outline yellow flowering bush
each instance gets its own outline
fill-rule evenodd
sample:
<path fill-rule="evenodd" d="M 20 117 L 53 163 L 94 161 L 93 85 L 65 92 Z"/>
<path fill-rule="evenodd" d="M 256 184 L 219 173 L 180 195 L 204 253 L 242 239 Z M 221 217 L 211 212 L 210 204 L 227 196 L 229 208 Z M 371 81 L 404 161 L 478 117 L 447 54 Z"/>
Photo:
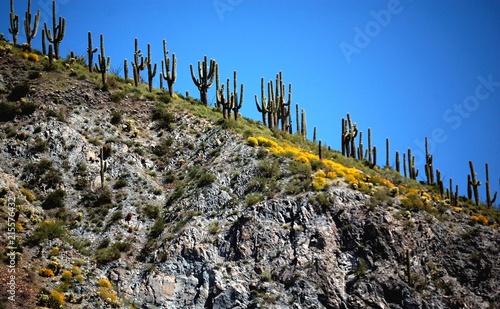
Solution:
<path fill-rule="evenodd" d="M 33 202 L 35 200 L 35 196 L 28 190 L 24 188 L 21 188 L 20 191 L 25 197 L 28 200 L 26 201 Z"/>
<path fill-rule="evenodd" d="M 52 290 L 50 294 L 50 297 L 58 303 L 61 307 L 64 306 L 65 301 L 64 300 L 64 295 L 60 292 L 56 290 Z"/>
<path fill-rule="evenodd" d="M 17 221 L 16 223 L 15 221 L 15 228 L 16 232 L 21 232 L 23 229 L 23 227 L 21 223 Z"/>
<path fill-rule="evenodd" d="M 488 220 L 485 216 L 481 215 L 475 216 L 477 215 L 475 215 L 471 217 L 473 221 L 480 223 L 484 225 L 487 225 L 489 221 Z"/>
<path fill-rule="evenodd" d="M 70 270 L 64 270 L 62 273 L 61 277 L 61 281 L 65 282 L 69 282 L 72 278 L 73 274 Z"/>
<path fill-rule="evenodd" d="M 41 268 L 38 272 L 39 275 L 43 277 L 52 277 L 54 276 L 54 272 L 51 269 L 47 268 Z"/>
<path fill-rule="evenodd" d="M 38 62 L 39 62 L 39 58 L 37 54 L 31 53 L 30 54 L 29 52 L 28 57 L 27 59 L 31 61 Z"/>
<path fill-rule="evenodd" d="M 248 137 L 247 140 L 248 145 L 253 146 L 251 147 L 258 146 L 258 140 L 254 137 Z"/>
<path fill-rule="evenodd" d="M 112 288 L 112 285 L 109 280 L 105 278 L 101 278 L 100 280 L 99 278 L 98 285 L 99 287 L 110 288 Z"/>
<path fill-rule="evenodd" d="M 322 190 L 325 186 L 326 185 L 326 181 L 325 178 L 321 177 L 315 177 L 313 181 L 313 186 L 314 190 L 318 191 Z"/>
<path fill-rule="evenodd" d="M 99 290 L 99 296 L 106 302 L 110 304 L 119 305 L 118 297 L 111 284 L 108 279 L 104 278 L 100 278 L 98 282 Z"/>

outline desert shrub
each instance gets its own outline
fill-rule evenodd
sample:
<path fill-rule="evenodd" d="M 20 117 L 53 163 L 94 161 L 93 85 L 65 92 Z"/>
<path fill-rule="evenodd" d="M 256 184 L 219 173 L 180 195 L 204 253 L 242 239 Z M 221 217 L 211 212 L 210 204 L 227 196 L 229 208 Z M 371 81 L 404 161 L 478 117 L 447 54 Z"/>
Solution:
<path fill-rule="evenodd" d="M 202 187 L 207 186 L 211 184 L 216 180 L 216 176 L 210 173 L 206 172 L 205 172 L 199 178 L 197 183 L 198 187 Z"/>
<path fill-rule="evenodd" d="M 46 220 L 39 223 L 36 227 L 31 236 L 27 240 L 28 245 L 36 245 L 46 240 L 51 240 L 57 238 L 62 238 L 67 233 L 62 221 L 54 221 Z"/>
<path fill-rule="evenodd" d="M 23 194 L 27 200 L 27 201 L 32 202 L 35 200 L 35 197 L 33 193 L 27 189 L 23 188 L 22 189 L 21 187 L 20 192 Z"/>
<path fill-rule="evenodd" d="M 221 226 L 220 227 L 220 222 L 217 220 L 216 220 L 209 223 L 207 229 L 208 227 L 208 232 L 213 235 L 217 234 L 220 230 Z"/>
<path fill-rule="evenodd" d="M 60 292 L 56 290 L 54 290 L 48 291 L 48 290 L 44 288 L 37 294 L 38 305 L 56 309 L 64 308 L 65 301 L 64 300 L 64 295 Z"/>
<path fill-rule="evenodd" d="M 117 222 L 123 218 L 123 213 L 121 211 L 118 211 L 114 212 L 109 220 L 109 222 L 108 224 L 110 225 Z"/>
<path fill-rule="evenodd" d="M 101 265 L 114 261 L 120 258 L 121 253 L 118 247 L 114 245 L 112 245 L 112 246 L 104 248 L 98 249 L 96 250 L 95 255 L 96 262 Z"/>
<path fill-rule="evenodd" d="M 175 116 L 167 110 L 166 104 L 162 103 L 158 103 L 155 110 L 154 110 L 152 118 L 153 120 L 158 122 L 158 127 L 162 129 L 171 129 L 171 125 L 175 120 Z"/>
<path fill-rule="evenodd" d="M 317 191 L 323 190 L 326 184 L 326 181 L 324 177 L 315 176 L 313 180 L 313 188 L 316 192 Z"/>
<path fill-rule="evenodd" d="M 53 277 L 55 275 L 52 269 L 46 268 L 41 268 L 38 272 L 39 275 L 43 277 Z"/>
<path fill-rule="evenodd" d="M 121 123 L 123 119 L 122 117 L 122 113 L 121 113 L 117 111 L 113 111 L 111 115 L 110 123 L 114 125 L 120 124 Z"/>
<path fill-rule="evenodd" d="M 151 238 L 156 238 L 160 236 L 163 232 L 165 228 L 165 222 L 160 218 L 159 218 L 155 220 L 155 222 L 151 228 L 150 235 Z"/>
<path fill-rule="evenodd" d="M 112 194 L 109 188 L 105 187 L 104 188 L 100 188 L 94 192 L 88 192 L 83 196 L 81 201 L 84 206 L 89 207 L 98 207 L 113 203 L 112 202 Z"/>
<path fill-rule="evenodd" d="M 56 188 L 60 184 L 62 180 L 62 176 L 61 172 L 54 167 L 52 161 L 45 159 L 43 159 L 38 162 L 25 165 L 23 176 L 24 179 L 27 183 L 30 188 L 43 185 L 47 188 Z"/>
<path fill-rule="evenodd" d="M 251 136 L 247 138 L 247 144 L 251 146 L 256 146 L 258 145 L 258 141 L 255 137 L 251 137 Z"/>
<path fill-rule="evenodd" d="M 155 219 L 159 218 L 160 212 L 159 208 L 150 204 L 149 204 L 145 206 L 143 210 L 146 215 L 147 216 L 151 219 Z"/>
<path fill-rule="evenodd" d="M 128 183 L 126 179 L 126 175 L 123 175 L 114 183 L 113 188 L 114 189 L 120 189 L 125 187 L 129 184 Z"/>
<path fill-rule="evenodd" d="M 33 103 L 27 102 L 28 101 L 22 102 L 14 102 L 2 101 L 0 104 L 0 110 L 2 111 L 0 114 L 0 122 L 4 122 L 13 120 L 16 116 L 29 115 L 35 111 L 37 106 Z"/>
<path fill-rule="evenodd" d="M 57 189 L 49 194 L 46 198 L 44 202 L 42 204 L 42 208 L 47 209 L 59 208 L 64 206 L 64 200 L 66 196 L 66 192 L 65 191 L 61 189 Z"/>
<path fill-rule="evenodd" d="M 274 179 L 278 178 L 280 174 L 280 169 L 279 162 L 276 160 L 265 159 L 260 161 L 257 165 L 258 175 L 262 177 Z"/>
<path fill-rule="evenodd" d="M 73 275 L 72 271 L 68 270 L 64 270 L 61 275 L 61 281 L 68 283 L 72 280 Z"/>
<path fill-rule="evenodd" d="M 248 194 L 245 199 L 245 202 L 247 206 L 252 206 L 263 200 L 264 198 L 263 194 L 259 193 L 251 193 L 253 194 Z"/>
<path fill-rule="evenodd" d="M 405 197 L 401 199 L 401 205 L 405 208 L 412 211 L 416 211 L 424 206 L 419 194 L 414 193 L 410 193 L 405 196 Z"/>
<path fill-rule="evenodd" d="M 24 82 L 22 83 L 16 84 L 12 89 L 10 93 L 7 97 L 8 100 L 12 102 L 18 101 L 22 98 L 27 96 L 30 92 L 30 85 Z"/>
<path fill-rule="evenodd" d="M 48 142 L 44 139 L 40 137 L 36 137 L 35 141 L 34 142 L 32 146 L 31 144 L 30 150 L 33 154 L 40 153 L 42 153 L 48 150 Z"/>
<path fill-rule="evenodd" d="M 168 153 L 169 150 L 171 145 L 173 144 L 173 139 L 172 137 L 168 137 L 161 140 L 160 143 L 153 148 L 153 154 L 157 155 L 158 156 L 163 156 Z"/>

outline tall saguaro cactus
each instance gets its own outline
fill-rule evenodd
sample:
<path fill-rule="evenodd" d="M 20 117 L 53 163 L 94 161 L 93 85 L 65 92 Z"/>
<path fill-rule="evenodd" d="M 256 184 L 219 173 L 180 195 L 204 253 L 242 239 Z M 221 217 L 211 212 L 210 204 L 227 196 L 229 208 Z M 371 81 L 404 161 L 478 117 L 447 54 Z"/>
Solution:
<path fill-rule="evenodd" d="M 268 111 L 267 100 L 267 99 L 265 95 L 265 84 L 264 77 L 262 77 L 261 80 L 261 102 L 260 104 L 257 95 L 255 95 L 255 101 L 257 109 L 262 115 L 262 121 L 264 126 L 268 125 L 266 119 Z"/>
<path fill-rule="evenodd" d="M 200 99 L 203 104 L 208 105 L 208 98 L 207 94 L 208 88 L 212 85 L 215 75 L 215 69 L 216 63 L 214 59 L 210 59 L 210 62 L 208 62 L 207 56 L 204 56 L 204 61 L 198 61 L 198 80 L 195 76 L 192 64 L 190 64 L 190 70 L 193 82 L 197 87 L 200 92 Z"/>
<path fill-rule="evenodd" d="M 59 59 L 60 55 L 59 50 L 59 46 L 64 37 L 66 26 L 66 19 L 60 16 L 57 24 L 56 21 L 56 2 L 57 1 L 53 0 L 52 5 L 52 23 L 53 25 L 52 32 L 49 30 L 46 23 L 44 23 L 44 31 L 46 35 L 47 39 L 54 47 L 54 51 L 56 59 Z"/>
<path fill-rule="evenodd" d="M 134 83 L 135 87 L 137 87 L 141 80 L 140 73 L 142 71 L 146 68 L 146 64 L 148 61 L 147 57 L 145 62 L 143 55 L 142 57 L 142 52 L 138 47 L 138 40 L 136 37 L 135 39 L 134 61 L 135 62 L 132 62 L 133 73 Z"/>
<path fill-rule="evenodd" d="M 305 141 L 307 138 L 307 130 L 306 117 L 306 113 L 304 109 L 302 109 L 301 114 L 301 133 Z"/>
<path fill-rule="evenodd" d="M 90 31 L 88 33 L 88 46 L 87 50 L 88 56 L 88 68 L 90 73 L 92 73 L 93 69 L 93 54 L 97 52 L 98 48 L 93 48 L 92 39 L 92 35 Z"/>
<path fill-rule="evenodd" d="M 19 16 L 14 13 L 14 5 L 13 0 L 10 0 L 10 24 L 9 33 L 11 33 L 13 37 L 13 41 L 14 45 L 17 45 L 17 35 L 19 32 Z"/>
<path fill-rule="evenodd" d="M 172 55 L 172 62 L 168 56 L 168 51 L 166 47 L 166 41 L 164 38 L 163 43 L 164 61 L 162 61 L 162 70 L 160 78 L 161 81 L 163 79 L 167 81 L 168 88 L 170 96 L 171 97 L 173 97 L 174 93 L 173 83 L 174 85 L 177 76 L 176 71 L 176 63 L 177 65 L 176 56 L 174 52 Z"/>
<path fill-rule="evenodd" d="M 428 147 L 428 139 L 426 136 L 425 141 L 425 153 L 426 151 L 425 158 L 426 161 L 425 166 L 425 172 L 427 180 L 427 184 L 434 184 L 434 178 L 433 163 L 432 165 L 433 160 L 433 156 L 429 154 Z"/>
<path fill-rule="evenodd" d="M 31 10 L 31 0 L 28 0 L 28 6 L 27 10 L 25 14 L 24 27 L 25 32 L 28 45 L 30 49 L 32 46 L 32 40 L 36 35 L 38 29 L 40 16 L 40 10 L 38 10 L 35 16 L 33 27 L 31 27 L 31 17 L 32 19 Z"/>
<path fill-rule="evenodd" d="M 473 162 L 471 161 L 469 161 L 469 165 L 471 173 L 471 175 L 470 173 L 471 179 L 469 183 L 472 186 L 473 190 L 474 197 L 476 205 L 477 207 L 479 204 L 479 192 L 478 188 L 481 184 L 481 182 L 477 180 L 476 176 L 477 176 L 474 169 Z"/>
<path fill-rule="evenodd" d="M 104 88 L 106 85 L 106 74 L 110 67 L 110 57 L 106 58 L 105 54 L 104 43 L 104 38 L 102 33 L 100 36 L 100 53 L 98 56 L 98 63 L 95 64 L 95 71 L 101 73 L 103 86 Z"/>
<path fill-rule="evenodd" d="M 486 192 L 487 206 L 490 207 L 495 203 L 497 195 L 497 192 L 494 193 L 494 196 L 492 200 L 491 196 L 490 187 L 490 183 L 489 172 L 488 163 L 485 164 L 486 170 L 486 184 L 485 182 L 486 188 Z"/>
<path fill-rule="evenodd" d="M 147 47 L 148 49 L 147 64 L 148 80 L 149 92 L 152 92 L 153 86 L 153 79 L 156 74 L 157 68 L 157 63 L 154 64 L 154 66 L 152 65 L 151 48 L 150 44 L 149 43 Z"/>
<path fill-rule="evenodd" d="M 230 80 L 228 77 L 226 84 L 226 97 L 224 97 L 224 86 L 223 84 L 219 90 L 219 73 L 218 66 L 217 63 L 215 68 L 216 72 L 216 86 L 217 106 L 222 108 L 223 115 L 224 119 L 230 119 L 231 111 L 233 111 L 235 120 L 237 121 L 239 114 L 239 110 L 242 106 L 243 100 L 244 85 L 241 83 L 239 99 L 238 97 L 237 86 L 237 73 L 238 72 L 234 71 L 233 85 L 233 92 L 230 92 Z"/>

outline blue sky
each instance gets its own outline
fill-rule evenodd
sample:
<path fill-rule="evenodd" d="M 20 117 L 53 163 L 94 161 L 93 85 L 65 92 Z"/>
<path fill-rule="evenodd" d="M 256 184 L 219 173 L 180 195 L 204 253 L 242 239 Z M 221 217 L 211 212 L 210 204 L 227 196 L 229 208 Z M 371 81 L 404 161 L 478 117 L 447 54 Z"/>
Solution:
<path fill-rule="evenodd" d="M 58 0 L 57 14 L 67 19 L 66 37 L 60 45 L 63 56 L 71 50 L 85 56 L 88 30 L 93 33 L 94 46 L 98 46 L 99 33 L 104 34 L 106 53 L 112 58 L 111 66 L 116 69 L 122 68 L 124 58 L 132 59 L 135 36 L 139 39 L 140 48 L 145 52 L 149 42 L 152 46 L 153 62 L 162 61 L 162 39 L 166 38 L 168 48 L 178 58 L 178 78 L 174 87 L 176 91 L 199 97 L 189 72 L 189 63 L 195 64 L 206 55 L 219 63 L 222 81 L 231 76 L 234 69 L 238 72 L 238 82 L 245 84 L 245 98 L 241 112 L 246 117 L 260 119 L 254 104 L 254 94 L 260 95 L 260 77 L 271 80 L 281 69 L 285 84 L 293 83 L 293 104 L 297 103 L 307 111 L 308 132 L 312 135 L 313 127 L 317 127 L 319 139 L 336 149 L 340 149 L 340 122 L 348 111 L 366 138 L 368 126 L 372 129 L 373 142 L 378 148 L 378 163 L 385 164 L 385 138 L 390 137 L 392 163 L 396 149 L 402 152 L 412 148 L 420 172 L 419 179 L 424 181 L 423 160 L 423 140 L 429 136 L 435 167 L 441 170 L 446 186 L 450 177 L 459 185 L 461 194 L 466 194 L 466 178 L 469 171 L 468 161 L 473 160 L 479 179 L 484 182 L 484 163 L 489 162 L 492 190 L 499 190 L 500 162 L 498 152 L 500 127 L 500 1 L 469 1 L 403 0 L 399 1 L 269 0 L 149 0 L 144 1 L 116 0 Z M 42 20 L 51 24 L 51 0 L 32 0 L 32 10 L 42 10 Z M 4 0 L 0 6 L 3 17 L 0 21 L 0 31 L 10 39 L 8 19 L 8 1 Z M 15 0 L 15 9 L 22 22 L 28 0 Z M 209 91 L 209 100 L 215 101 L 214 85 Z M 40 47 L 40 32 L 34 40 L 35 47 Z M 479 189 L 484 197 L 484 184 Z"/>

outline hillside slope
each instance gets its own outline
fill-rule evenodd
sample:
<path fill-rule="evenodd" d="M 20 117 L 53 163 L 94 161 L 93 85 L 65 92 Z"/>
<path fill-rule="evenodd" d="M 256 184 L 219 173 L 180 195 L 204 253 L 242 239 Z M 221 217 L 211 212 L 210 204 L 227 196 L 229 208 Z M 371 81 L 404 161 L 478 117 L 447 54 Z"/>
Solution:
<path fill-rule="evenodd" d="M 110 77 L 110 92 L 99 89 L 98 77 L 87 73 L 78 63 L 62 62 L 47 70 L 46 58 L 37 62 L 24 59 L 15 50 L 3 54 L 0 60 L 0 99 L 2 106 L 0 169 L 1 225 L 7 236 L 2 238 L 1 308 L 34 308 L 38 306 L 53 308 L 200 308 L 496 308 L 500 302 L 499 280 L 500 276 L 498 225 L 479 224 L 470 219 L 470 211 L 451 207 L 435 196 L 435 189 L 404 179 L 393 171 L 368 168 L 331 151 L 323 155 L 329 160 L 318 160 L 311 144 L 271 131 L 251 120 L 225 121 L 219 111 L 200 105 L 191 98 L 169 99 L 161 90 L 149 95 L 143 88 L 135 89 L 119 78 Z M 336 174 L 319 175 L 337 163 Z"/>

